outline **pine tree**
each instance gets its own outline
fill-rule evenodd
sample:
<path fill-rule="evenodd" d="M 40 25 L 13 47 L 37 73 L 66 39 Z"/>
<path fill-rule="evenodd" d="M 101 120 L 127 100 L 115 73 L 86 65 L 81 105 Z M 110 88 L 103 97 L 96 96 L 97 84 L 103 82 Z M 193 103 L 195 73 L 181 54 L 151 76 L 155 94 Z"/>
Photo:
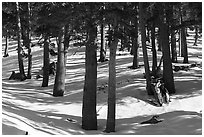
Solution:
<path fill-rule="evenodd" d="M 21 26 L 20 13 L 20 9 L 19 11 L 20 7 L 20 6 L 18 2 L 16 2 L 17 19 L 17 24 L 18 32 L 17 30 L 18 42 L 18 57 L 19 69 L 21 76 L 21 80 L 25 80 L 26 78 L 24 70 L 23 58 L 22 53 L 21 38 L 22 38 L 21 31 Z"/>

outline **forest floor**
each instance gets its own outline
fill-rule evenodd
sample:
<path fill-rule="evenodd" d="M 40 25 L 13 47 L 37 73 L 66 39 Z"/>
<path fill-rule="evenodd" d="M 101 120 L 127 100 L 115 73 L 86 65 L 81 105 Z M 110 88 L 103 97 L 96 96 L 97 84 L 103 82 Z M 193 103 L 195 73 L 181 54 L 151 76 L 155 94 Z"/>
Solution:
<path fill-rule="evenodd" d="M 83 130 L 81 127 L 82 109 L 82 100 L 85 69 L 85 59 L 84 48 L 70 47 L 66 67 L 66 91 L 64 97 L 53 97 L 52 92 L 54 81 L 54 76 L 50 76 L 49 87 L 41 87 L 42 79 L 36 79 L 36 74 L 42 68 L 43 49 L 38 46 L 32 48 L 33 59 L 32 79 L 28 79 L 22 82 L 8 79 L 12 71 L 18 71 L 18 67 L 17 54 L 16 50 L 17 46 L 16 43 L 9 46 L 9 57 L 2 58 L 2 135 L 23 135 L 26 131 L 30 135 L 80 135 L 124 135 L 128 134 L 143 135 L 202 135 L 202 67 L 194 67 L 187 71 L 182 71 L 174 72 L 174 76 L 176 93 L 170 96 L 171 102 L 160 107 L 154 106 L 147 101 L 154 97 L 148 96 L 145 89 L 145 79 L 143 78 L 144 68 L 141 48 L 140 50 L 139 65 L 142 66 L 138 69 L 129 69 L 128 67 L 132 65 L 132 61 L 133 57 L 126 51 L 117 51 L 117 64 L 116 69 L 117 73 L 116 96 L 116 132 L 110 133 L 104 133 L 107 116 L 107 104 L 108 62 L 98 63 L 98 75 L 97 84 L 98 88 L 97 95 L 98 130 L 90 131 Z M 202 48 L 201 44 L 193 47 L 190 43 L 188 47 L 189 57 L 189 63 L 202 63 Z M 159 115 L 159 119 L 164 120 L 156 124 L 139 124 L 155 115 Z M 24 60 L 25 70 L 27 73 L 27 59 Z M 158 62 L 160 59 L 162 53 L 158 52 Z M 51 57 L 52 61 L 56 60 L 56 57 Z M 151 57 L 151 52 L 148 49 L 149 57 Z M 182 58 L 178 57 L 179 62 L 182 62 Z M 151 58 L 150 58 L 150 67 L 151 65 Z M 99 50 L 98 57 L 99 59 Z"/>

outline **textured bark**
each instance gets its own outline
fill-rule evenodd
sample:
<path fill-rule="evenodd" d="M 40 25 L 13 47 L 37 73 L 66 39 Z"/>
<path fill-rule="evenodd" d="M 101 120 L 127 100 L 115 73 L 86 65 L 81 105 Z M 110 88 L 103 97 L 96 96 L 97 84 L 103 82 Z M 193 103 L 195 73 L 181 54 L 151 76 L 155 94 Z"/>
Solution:
<path fill-rule="evenodd" d="M 198 26 L 195 26 L 195 37 L 194 35 L 195 40 L 193 45 L 196 46 L 197 46 L 198 36 L 199 38 L 198 33 Z"/>
<path fill-rule="evenodd" d="M 153 20 L 151 30 L 151 36 L 152 50 L 152 62 L 153 60 L 152 65 L 152 72 L 155 73 L 156 73 L 157 67 L 157 54 L 155 44 L 155 24 Z"/>
<path fill-rule="evenodd" d="M 176 63 L 177 61 L 177 54 L 176 45 L 176 41 L 175 30 L 171 30 L 171 46 L 172 58 L 172 62 Z"/>
<path fill-rule="evenodd" d="M 109 69 L 109 73 L 108 90 L 108 110 L 106 126 L 105 132 L 109 133 L 110 132 L 115 132 L 115 121 L 116 97 L 116 67 L 115 69 L 116 63 L 116 51 L 118 43 L 118 38 L 116 37 L 114 37 L 114 39 L 110 46 L 110 52 Z M 118 20 L 114 19 L 114 23 L 113 28 L 116 33 L 117 30 L 117 21 Z"/>
<path fill-rule="evenodd" d="M 85 81 L 83 95 L 82 117 L 82 128 L 86 130 L 97 130 L 97 121 L 96 104 L 96 100 L 97 82 L 97 60 L 96 51 L 97 47 L 96 43 L 97 31 L 97 27 L 90 23 L 90 27 L 88 31 L 88 43 L 87 41 L 85 56 L 86 56 L 85 65 Z"/>
<path fill-rule="evenodd" d="M 143 57 L 145 69 L 146 79 L 146 88 L 148 95 L 153 95 L 153 93 L 151 89 L 151 78 L 150 76 L 149 65 L 147 52 L 146 45 L 146 35 L 145 26 L 145 22 L 143 14 L 144 13 L 143 10 L 143 4 L 141 1 L 139 4 L 139 19 L 140 23 L 141 35 L 142 46 L 143 52 Z"/>
<path fill-rule="evenodd" d="M 27 77 L 25 76 L 24 67 L 22 53 L 21 38 L 22 38 L 21 31 L 21 26 L 20 15 L 19 10 L 20 6 L 19 8 L 19 4 L 20 3 L 16 2 L 17 17 L 17 29 L 18 29 L 17 33 L 18 37 L 18 57 L 19 69 L 21 76 L 22 74 L 22 78 L 23 78 Z"/>
<path fill-rule="evenodd" d="M 135 27 L 134 33 L 135 33 L 134 37 L 131 39 L 133 39 L 132 41 L 133 45 L 132 46 L 133 50 L 132 48 L 133 54 L 133 66 L 132 67 L 136 69 L 137 68 L 139 67 L 138 56 L 139 58 L 138 51 L 138 46 L 139 48 L 138 41 L 138 17 L 135 17 L 134 25 Z"/>
<path fill-rule="evenodd" d="M 181 31 L 181 56 L 184 57 L 183 63 L 188 63 L 188 52 L 187 47 L 186 34 L 185 28 L 182 28 Z"/>
<path fill-rule="evenodd" d="M 4 57 L 10 56 L 8 55 L 8 47 L 9 47 L 9 37 L 8 37 L 8 33 L 6 34 L 5 38 L 6 38 L 6 45 L 5 45 L 5 49 L 4 49 Z M 8 32 L 8 31 L 7 31 Z"/>
<path fill-rule="evenodd" d="M 101 27 L 101 42 L 100 53 L 100 57 L 99 61 L 102 62 L 106 61 L 106 52 L 105 48 L 106 50 L 105 45 L 105 35 L 104 26 L 102 22 Z"/>
<path fill-rule="evenodd" d="M 28 50 L 28 66 L 27 79 L 31 79 L 31 76 L 32 62 L 31 47 L 31 11 L 30 7 L 31 9 L 30 4 L 28 1 L 27 8 L 27 25 L 28 23 L 27 31 L 28 35 L 27 33 L 27 40 L 25 41 L 27 41 L 26 45 Z"/>
<path fill-rule="evenodd" d="M 65 30 L 65 26 L 63 26 L 60 31 L 58 38 L 59 42 L 58 48 L 58 52 L 57 65 L 56 74 L 54 86 L 53 92 L 53 96 L 57 97 L 59 96 L 63 96 L 65 91 L 65 51 L 64 53 L 65 49 L 64 41 L 65 39 L 64 40 L 65 36 L 64 38 Z"/>
<path fill-rule="evenodd" d="M 44 49 L 43 64 L 43 78 L 42 87 L 47 87 L 48 86 L 49 78 L 49 66 L 50 62 L 49 55 L 49 47 L 48 36 L 49 35 L 45 34 L 44 39 Z"/>
<path fill-rule="evenodd" d="M 162 32 L 161 30 L 162 36 L 162 45 L 163 49 L 162 47 L 163 61 L 163 72 L 164 86 L 166 87 L 170 94 L 175 93 L 175 88 L 173 74 L 171 59 L 170 52 L 169 41 L 168 28 L 167 24 L 163 23 L 161 24 Z"/>

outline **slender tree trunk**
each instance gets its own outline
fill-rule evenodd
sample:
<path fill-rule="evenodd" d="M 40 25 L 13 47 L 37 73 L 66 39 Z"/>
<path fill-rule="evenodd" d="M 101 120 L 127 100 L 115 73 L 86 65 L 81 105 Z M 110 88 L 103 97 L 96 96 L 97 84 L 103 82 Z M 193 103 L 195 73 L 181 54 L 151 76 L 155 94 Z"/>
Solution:
<path fill-rule="evenodd" d="M 153 95 L 153 93 L 151 89 L 151 78 L 150 76 L 149 65 L 147 52 L 146 45 L 146 35 L 145 26 L 145 22 L 143 14 L 144 13 L 143 8 L 143 4 L 141 1 L 139 4 L 139 19 L 140 23 L 141 35 L 142 46 L 143 52 L 143 57 L 145 69 L 146 79 L 146 88 L 148 95 Z"/>
<path fill-rule="evenodd" d="M 4 56 L 2 57 L 5 57 L 10 56 L 8 54 L 9 40 L 8 34 L 8 30 L 5 31 L 7 31 L 6 35 L 5 39 L 6 37 L 6 43 L 4 51 Z"/>
<path fill-rule="evenodd" d="M 59 38 L 58 52 L 57 65 L 55 81 L 54 86 L 53 92 L 53 96 L 57 97 L 59 96 L 63 96 L 65 91 L 65 43 L 64 45 L 65 37 L 65 26 L 63 26 L 60 31 L 59 33 L 58 40 Z"/>
<path fill-rule="evenodd" d="M 96 100 L 97 82 L 97 57 L 96 52 L 97 46 L 95 42 L 95 41 L 97 37 L 97 28 L 91 23 L 90 22 L 90 27 L 88 31 L 88 43 L 87 41 L 85 56 L 86 56 L 85 69 L 85 80 L 83 96 L 82 118 L 82 128 L 86 130 L 97 130 L 97 121 L 96 104 Z"/>
<path fill-rule="evenodd" d="M 171 59 L 170 53 L 169 40 L 169 36 L 167 23 L 163 23 L 162 21 L 161 26 L 162 45 L 163 49 L 162 47 L 163 61 L 163 72 L 164 86 L 166 87 L 170 94 L 173 93 L 175 93 L 175 88 L 173 74 Z"/>
<path fill-rule="evenodd" d="M 158 51 L 162 51 L 162 45 L 161 32 L 160 26 L 159 24 L 158 33 Z"/>
<path fill-rule="evenodd" d="M 105 43 L 105 35 L 104 26 L 102 22 L 101 27 L 101 42 L 100 53 L 100 57 L 99 61 L 102 62 L 104 62 L 106 60 L 106 56 Z"/>
<path fill-rule="evenodd" d="M 176 41 L 175 30 L 171 30 L 171 46 L 172 58 L 172 62 L 176 63 L 177 61 L 177 54 L 176 45 Z"/>
<path fill-rule="evenodd" d="M 157 55 L 155 43 L 155 23 L 153 20 L 151 30 L 151 35 L 152 49 L 152 62 L 153 60 L 152 65 L 152 72 L 155 73 L 156 73 L 157 67 Z"/>
<path fill-rule="evenodd" d="M 197 46 L 198 34 L 198 26 L 195 26 L 195 37 L 194 35 L 195 40 L 193 45 L 196 46 Z"/>
<path fill-rule="evenodd" d="M 19 69 L 22 79 L 21 80 L 25 79 L 26 78 L 24 70 L 24 67 L 22 54 L 21 39 L 22 38 L 21 31 L 21 24 L 20 17 L 19 8 L 20 10 L 19 4 L 20 3 L 16 2 L 17 16 L 17 23 L 18 33 L 17 31 L 18 39 L 18 57 Z"/>
<path fill-rule="evenodd" d="M 45 34 L 44 39 L 44 50 L 43 65 L 43 78 L 42 87 L 47 87 L 48 86 L 49 78 L 49 66 L 50 62 L 49 55 L 49 47 L 48 36 L 49 35 Z"/>
<path fill-rule="evenodd" d="M 115 121 L 116 103 L 116 67 L 115 69 L 116 63 L 116 51 L 118 43 L 118 38 L 116 37 L 114 37 L 114 39 L 111 45 L 110 46 L 110 52 L 109 69 L 109 73 L 108 90 L 108 110 L 106 126 L 105 132 L 109 133 L 110 132 L 115 132 Z M 114 32 L 115 33 L 117 33 L 118 28 L 117 24 L 117 20 L 115 17 L 113 26 Z"/>
<path fill-rule="evenodd" d="M 28 11 L 27 16 L 28 16 L 27 19 L 28 19 L 27 22 L 28 25 L 27 30 L 27 41 L 26 39 L 27 43 L 28 55 L 28 67 L 27 78 L 30 79 L 31 79 L 31 74 L 32 62 L 31 47 L 31 16 L 30 18 L 31 14 L 31 9 L 30 4 L 28 1 L 27 8 L 27 13 Z"/>
<path fill-rule="evenodd" d="M 181 31 L 181 43 L 182 49 L 181 47 L 182 51 L 181 50 L 182 53 L 181 54 L 184 58 L 183 63 L 188 63 L 188 52 L 187 47 L 186 34 L 185 28 L 182 28 Z"/>
<path fill-rule="evenodd" d="M 139 67 L 138 56 L 139 58 L 138 51 L 138 46 L 139 48 L 138 41 L 138 19 L 139 18 L 135 17 L 135 23 L 134 21 L 135 28 L 134 32 L 135 34 L 133 38 L 132 36 L 132 41 L 133 45 L 132 43 L 133 58 L 133 66 L 132 67 L 136 69 Z"/>

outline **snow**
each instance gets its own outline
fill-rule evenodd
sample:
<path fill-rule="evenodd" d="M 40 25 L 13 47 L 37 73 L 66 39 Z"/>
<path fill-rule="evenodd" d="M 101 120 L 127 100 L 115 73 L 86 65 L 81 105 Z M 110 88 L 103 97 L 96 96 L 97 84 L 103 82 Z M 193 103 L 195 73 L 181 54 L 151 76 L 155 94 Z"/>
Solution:
<path fill-rule="evenodd" d="M 108 66 L 108 62 L 98 63 L 98 85 L 97 98 L 98 130 L 88 131 L 81 129 L 82 105 L 82 100 L 85 69 L 85 60 L 84 47 L 79 48 L 71 46 L 68 53 L 66 77 L 66 91 L 64 97 L 53 97 L 52 92 L 54 81 L 54 76 L 50 77 L 49 87 L 41 87 L 42 79 L 35 79 L 37 72 L 41 69 L 42 65 L 43 49 L 39 47 L 32 47 L 33 59 L 33 78 L 22 82 L 11 80 L 7 80 L 13 70 L 18 71 L 17 57 L 16 44 L 12 44 L 9 48 L 9 57 L 2 58 L 2 135 L 24 135 L 26 131 L 30 135 L 128 135 L 132 134 L 137 135 L 202 135 L 202 68 L 198 67 L 191 68 L 189 71 L 184 71 L 174 72 L 174 76 L 176 89 L 176 94 L 171 95 L 171 101 L 169 105 L 166 104 L 161 107 L 154 106 L 146 101 L 154 97 L 148 96 L 145 90 L 145 79 L 143 78 L 144 68 L 141 48 L 140 51 L 139 64 L 142 66 L 138 69 L 132 70 L 127 67 L 132 65 L 132 56 L 126 51 L 122 52 L 118 50 L 117 55 L 117 63 L 116 69 L 117 73 L 116 96 L 116 132 L 110 133 L 104 133 L 107 115 L 107 100 Z M 190 63 L 198 62 L 198 63 L 202 62 L 202 58 L 201 45 L 196 47 L 189 46 L 188 50 L 191 55 L 189 58 Z M 143 121 L 150 119 L 154 115 L 158 115 L 163 121 L 157 124 L 139 124 Z M 25 59 L 25 69 L 27 72 L 27 59 Z M 56 60 L 55 56 L 50 60 Z M 183 60 L 179 56 L 178 60 Z"/>

